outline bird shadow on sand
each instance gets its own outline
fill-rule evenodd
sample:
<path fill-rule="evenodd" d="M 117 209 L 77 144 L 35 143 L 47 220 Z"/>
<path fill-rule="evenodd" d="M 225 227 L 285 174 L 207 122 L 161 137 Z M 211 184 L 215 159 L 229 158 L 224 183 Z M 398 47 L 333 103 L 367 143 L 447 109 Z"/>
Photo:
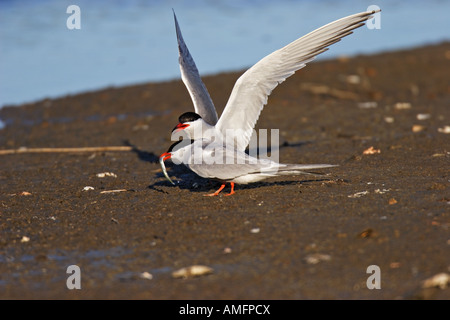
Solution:
<path fill-rule="evenodd" d="M 160 181 L 148 186 L 147 188 L 162 193 L 170 193 L 166 190 L 162 190 L 160 187 L 171 187 L 183 190 L 189 190 L 190 192 L 205 193 L 205 194 L 214 192 L 221 186 L 222 182 L 200 178 L 198 177 L 188 181 L 184 180 L 173 180 L 177 185 L 172 185 L 167 181 Z M 253 189 L 257 189 L 275 186 L 301 185 L 311 183 L 332 181 L 332 179 L 324 178 L 326 179 L 311 179 L 279 181 L 265 181 L 252 183 L 245 185 L 235 185 L 235 191 Z M 229 192 L 229 183 L 223 192 L 225 194 Z"/>
<path fill-rule="evenodd" d="M 159 156 L 158 156 L 152 152 L 148 152 L 140 149 L 136 146 L 131 143 L 127 140 L 123 141 L 124 145 L 132 148 L 132 150 L 131 151 L 135 153 L 138 157 L 141 160 L 147 162 L 154 163 L 158 163 L 159 159 Z"/>
<path fill-rule="evenodd" d="M 146 187 L 149 189 L 163 193 L 167 193 L 167 187 L 171 187 L 183 190 L 188 190 L 192 192 L 210 193 L 216 191 L 221 186 L 222 182 L 212 179 L 208 179 L 200 177 L 184 166 L 178 166 L 171 163 L 170 162 L 168 174 L 172 177 L 176 177 L 176 179 L 172 179 L 176 185 L 172 185 L 169 181 L 166 180 L 162 172 L 155 174 L 162 180 Z M 334 179 L 324 174 L 310 175 L 307 179 L 273 181 L 264 181 L 252 183 L 245 185 L 236 185 L 235 190 L 254 189 L 275 186 L 283 186 L 303 184 L 318 182 L 332 181 Z M 228 194 L 229 190 L 229 183 L 223 192 Z M 158 188 L 163 186 L 165 190 Z"/>

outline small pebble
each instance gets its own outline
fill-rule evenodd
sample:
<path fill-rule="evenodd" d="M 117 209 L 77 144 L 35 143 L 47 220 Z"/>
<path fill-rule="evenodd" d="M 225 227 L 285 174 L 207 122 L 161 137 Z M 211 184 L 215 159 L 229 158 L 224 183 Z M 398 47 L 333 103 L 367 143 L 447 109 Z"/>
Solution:
<path fill-rule="evenodd" d="M 358 198 L 362 196 L 366 195 L 370 192 L 368 191 L 360 191 L 362 192 L 358 192 L 352 195 L 347 196 L 350 198 Z"/>
<path fill-rule="evenodd" d="M 442 128 L 438 128 L 438 132 L 448 134 L 450 134 L 450 126 L 445 126 Z"/>
<path fill-rule="evenodd" d="M 394 106 L 394 108 L 399 110 L 406 109 L 410 109 L 411 107 L 411 103 L 407 102 L 397 102 Z"/>
<path fill-rule="evenodd" d="M 324 254 L 317 253 L 309 255 L 305 258 L 305 261 L 309 264 L 316 264 L 322 261 L 329 261 L 331 258 L 331 256 L 327 254 Z"/>
<path fill-rule="evenodd" d="M 144 272 L 140 274 L 140 278 L 147 279 L 145 280 L 149 280 L 153 279 L 153 275 L 148 272 Z"/>
<path fill-rule="evenodd" d="M 431 118 L 431 115 L 429 114 L 417 114 L 416 116 L 417 120 L 426 120 Z"/>
<path fill-rule="evenodd" d="M 210 274 L 213 273 L 213 269 L 207 266 L 201 265 L 193 265 L 193 266 L 182 268 L 178 270 L 173 272 L 172 275 L 175 278 L 186 278 L 193 277 Z"/>
<path fill-rule="evenodd" d="M 441 289 L 445 289 L 450 282 L 450 275 L 446 273 L 439 273 L 427 279 L 423 282 L 422 288 L 427 288 L 438 287 Z"/>
<path fill-rule="evenodd" d="M 363 154 L 366 155 L 376 154 L 381 153 L 380 149 L 375 149 L 372 145 L 371 147 L 363 151 Z"/>
<path fill-rule="evenodd" d="M 114 173 L 110 172 L 102 172 L 104 173 L 99 173 L 95 175 L 100 178 L 104 178 L 104 177 L 108 176 L 116 178 L 118 176 Z"/>
<path fill-rule="evenodd" d="M 386 116 L 384 119 L 385 122 L 388 123 L 393 123 L 395 121 L 394 117 L 392 117 Z"/>
<path fill-rule="evenodd" d="M 396 202 L 398 201 L 394 198 L 389 199 L 389 203 L 388 201 L 389 205 L 391 205 L 398 203 Z"/>
<path fill-rule="evenodd" d="M 357 235 L 358 238 L 370 238 L 375 236 L 375 233 L 373 229 L 372 228 L 368 228 L 364 230 Z"/>
<path fill-rule="evenodd" d="M 368 101 L 370 102 L 362 102 L 358 103 L 358 107 L 362 109 L 376 108 L 378 106 L 377 102 L 373 101 Z"/>
<path fill-rule="evenodd" d="M 420 132 L 426 129 L 425 128 L 425 127 L 421 125 L 413 125 L 412 130 L 414 132 Z"/>
<path fill-rule="evenodd" d="M 351 75 L 347 75 L 346 78 L 346 82 L 352 84 L 359 84 L 361 81 L 361 77 L 358 75 L 353 74 Z"/>

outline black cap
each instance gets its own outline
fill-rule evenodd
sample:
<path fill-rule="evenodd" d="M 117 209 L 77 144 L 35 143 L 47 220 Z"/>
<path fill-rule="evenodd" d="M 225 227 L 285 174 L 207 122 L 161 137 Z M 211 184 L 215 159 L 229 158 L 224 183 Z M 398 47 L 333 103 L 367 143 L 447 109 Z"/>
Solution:
<path fill-rule="evenodd" d="M 202 117 L 196 113 L 192 112 L 185 112 L 187 113 L 183 113 L 179 118 L 179 123 L 191 122 L 196 120 Z"/>

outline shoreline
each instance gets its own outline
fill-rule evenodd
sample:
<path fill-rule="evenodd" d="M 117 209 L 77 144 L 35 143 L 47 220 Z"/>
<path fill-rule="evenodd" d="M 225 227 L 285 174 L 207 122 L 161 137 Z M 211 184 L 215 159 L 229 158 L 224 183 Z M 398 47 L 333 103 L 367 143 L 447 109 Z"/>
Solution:
<path fill-rule="evenodd" d="M 1 106 L 0 107 L 0 111 L 2 108 L 19 107 L 41 103 L 48 101 L 57 100 L 80 95 L 130 87 L 140 86 L 150 84 L 160 84 L 176 82 L 181 80 L 181 75 L 170 78 L 165 78 L 146 81 L 141 81 L 133 83 L 123 84 L 118 84 L 102 85 L 98 87 L 71 92 L 63 93 L 52 96 L 44 96 L 32 100 L 14 103 L 7 103 Z M 382 55 L 380 54 L 406 52 L 423 48 L 444 45 L 450 41 L 443 39 L 428 43 L 413 45 L 405 47 L 393 49 L 381 49 L 375 52 L 369 54 L 367 53 L 357 53 L 350 55 L 342 55 L 321 59 L 320 56 L 313 62 L 323 62 L 340 60 L 345 59 L 352 59 L 360 57 Z M 202 79 L 207 78 L 220 76 L 224 74 L 241 74 L 247 70 L 245 69 L 239 69 L 219 71 L 205 74 L 201 74 Z"/>

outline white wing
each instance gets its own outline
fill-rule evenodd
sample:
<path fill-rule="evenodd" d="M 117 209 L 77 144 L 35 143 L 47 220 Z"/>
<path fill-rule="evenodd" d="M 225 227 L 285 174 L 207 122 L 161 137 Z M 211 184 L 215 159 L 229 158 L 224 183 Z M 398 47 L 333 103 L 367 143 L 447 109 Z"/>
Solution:
<path fill-rule="evenodd" d="M 226 106 L 216 126 L 230 140 L 229 134 L 233 132 L 237 149 L 243 151 L 247 147 L 254 127 L 264 106 L 267 102 L 269 95 L 275 87 L 315 58 L 319 54 L 327 50 L 329 46 L 337 42 L 342 38 L 352 33 L 352 30 L 364 25 L 364 22 L 376 11 L 355 14 L 335 21 L 315 30 L 267 56 L 250 68 L 239 78 L 235 84 Z"/>
<path fill-rule="evenodd" d="M 212 143 L 208 140 L 195 140 L 189 147 L 188 155 L 185 164 L 193 171 L 200 176 L 206 178 L 213 178 L 228 181 L 248 175 L 255 175 L 255 180 L 240 180 L 240 183 L 246 183 L 254 181 L 258 181 L 271 176 L 283 175 L 290 174 L 294 175 L 299 174 L 311 174 L 303 170 L 309 170 L 323 168 L 335 167 L 335 165 L 325 164 L 308 164 L 304 165 L 298 164 L 282 164 L 267 160 L 254 158 L 242 151 L 230 150 L 221 143 Z"/>
<path fill-rule="evenodd" d="M 194 105 L 195 112 L 201 116 L 203 120 L 212 125 L 216 125 L 218 118 L 214 105 L 206 88 L 200 77 L 198 70 L 192 57 L 183 39 L 176 16 L 174 11 L 174 15 L 179 53 L 179 61 L 182 79 L 190 95 Z"/>

